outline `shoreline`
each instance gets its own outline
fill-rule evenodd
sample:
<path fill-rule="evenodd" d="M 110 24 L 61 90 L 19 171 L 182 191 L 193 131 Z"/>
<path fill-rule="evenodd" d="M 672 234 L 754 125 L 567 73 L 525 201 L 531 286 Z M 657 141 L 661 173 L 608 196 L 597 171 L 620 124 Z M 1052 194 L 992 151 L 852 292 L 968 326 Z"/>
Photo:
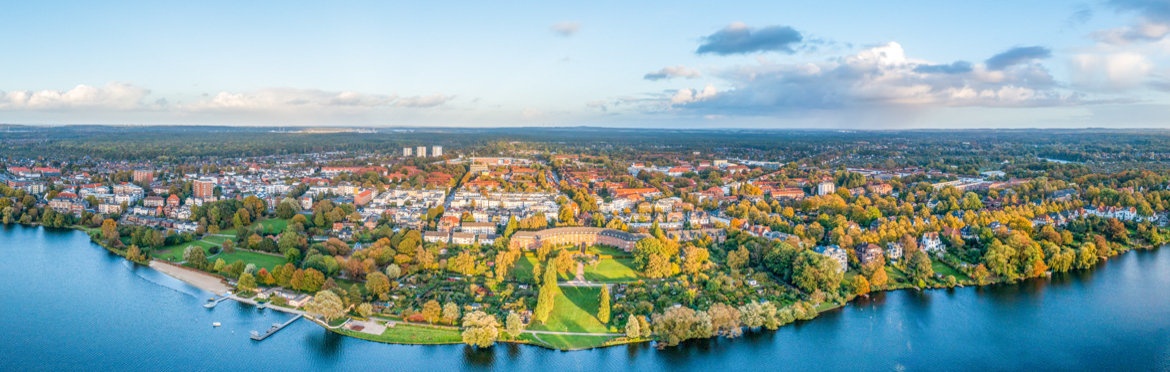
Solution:
<path fill-rule="evenodd" d="M 232 288 L 227 286 L 222 278 L 212 274 L 172 263 L 158 260 L 150 259 L 147 266 L 174 278 L 201 289 L 217 294 L 229 294 L 229 299 L 242 303 L 258 306 L 255 301 L 244 299 L 229 293 Z M 988 282 L 984 284 L 957 285 L 953 287 L 941 286 L 888 288 L 872 291 L 866 294 L 914 289 L 921 291 L 962 288 L 970 287 L 975 288 L 1001 284 L 1008 284 L 1023 280 L 1040 278 L 1051 281 L 1051 274 L 1033 278 L 1022 279 L 1015 281 L 1006 281 L 1000 280 Z M 651 339 L 621 342 L 610 344 L 571 349 L 561 349 L 554 346 L 516 340 L 499 340 L 498 343 L 521 344 L 562 351 L 576 351 L 605 348 L 609 347 L 647 342 L 652 343 L 657 342 Z M 840 310 L 862 296 L 855 295 L 841 302 L 828 307 L 816 310 L 816 315 L 812 318 L 784 324 L 781 327 L 803 322 L 812 321 L 825 312 Z M 1109 256 L 1101 256 L 1093 266 L 1095 269 L 1101 262 L 1138 250 L 1157 250 L 1170 244 L 1170 242 L 1162 245 L 1150 245 L 1133 247 Z M 306 316 L 326 330 L 345 336 L 366 341 L 388 344 L 411 345 L 448 345 L 452 344 L 403 343 L 369 339 L 339 332 Z M 290 309 L 281 309 L 277 311 L 293 314 L 304 312 Z M 91 235 L 76 224 L 68 228 Z M 118 253 L 99 242 L 92 242 L 111 252 Z M 35 225 L 44 228 L 42 224 Z"/>
<path fill-rule="evenodd" d="M 231 288 L 224 283 L 222 279 L 211 274 L 196 270 L 157 260 L 151 260 L 147 266 L 171 277 L 193 286 L 218 295 L 222 295 L 229 292 Z"/>

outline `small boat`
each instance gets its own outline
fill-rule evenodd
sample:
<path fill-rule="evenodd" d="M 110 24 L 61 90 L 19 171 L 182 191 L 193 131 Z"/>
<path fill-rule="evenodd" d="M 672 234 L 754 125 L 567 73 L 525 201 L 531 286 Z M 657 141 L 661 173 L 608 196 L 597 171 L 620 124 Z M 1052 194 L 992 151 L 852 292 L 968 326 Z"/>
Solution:
<path fill-rule="evenodd" d="M 213 327 L 220 327 L 221 325 L 221 323 L 219 322 L 215 322 L 211 325 L 213 325 Z"/>

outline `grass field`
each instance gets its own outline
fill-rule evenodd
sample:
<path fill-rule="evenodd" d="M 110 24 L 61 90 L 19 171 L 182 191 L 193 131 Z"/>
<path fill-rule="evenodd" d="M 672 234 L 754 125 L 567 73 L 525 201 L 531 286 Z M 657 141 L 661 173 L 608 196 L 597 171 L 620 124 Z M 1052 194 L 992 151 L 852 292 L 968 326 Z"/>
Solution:
<path fill-rule="evenodd" d="M 178 244 L 161 248 L 152 252 L 152 258 L 173 262 L 183 261 L 183 253 L 188 246 L 198 246 L 204 249 L 205 253 L 209 255 L 209 248 L 219 245 L 204 241 L 193 241 L 195 242 L 190 242 Z"/>
<path fill-rule="evenodd" d="M 584 275 L 586 280 L 598 282 L 611 283 L 626 282 L 639 280 L 640 276 L 633 268 L 633 259 L 629 258 L 620 258 L 616 259 L 603 259 L 595 265 L 585 265 Z"/>
<path fill-rule="evenodd" d="M 595 315 L 599 305 L 600 287 L 561 287 L 561 292 L 554 301 L 554 308 L 547 322 L 542 325 L 537 323 L 530 325 L 528 329 L 564 332 L 601 333 L 612 331 L 599 322 Z"/>
<path fill-rule="evenodd" d="M 576 335 L 534 334 L 524 333 L 518 339 L 560 350 L 570 350 L 590 348 L 604 346 L 611 340 L 618 338 L 615 336 L 588 336 Z"/>
<path fill-rule="evenodd" d="M 211 260 L 223 258 L 227 264 L 231 264 L 237 261 L 242 261 L 246 264 L 255 264 L 258 268 L 266 268 L 270 273 L 277 266 L 285 264 L 287 262 L 284 257 L 276 256 L 260 253 L 248 251 L 237 250 L 231 253 L 222 253 L 215 256 Z"/>
<path fill-rule="evenodd" d="M 932 267 L 935 273 L 943 275 L 953 275 L 957 281 L 962 282 L 971 280 L 968 276 L 961 272 L 942 262 L 935 261 L 932 263 Z"/>
<path fill-rule="evenodd" d="M 259 225 L 263 227 L 263 234 L 267 234 L 276 235 L 284 231 L 288 224 L 288 220 L 275 218 L 273 219 L 268 219 L 258 222 Z"/>
<path fill-rule="evenodd" d="M 535 257 L 524 255 L 519 258 L 510 271 L 512 278 L 523 283 L 531 283 L 533 276 L 533 268 L 536 260 Z"/>
<path fill-rule="evenodd" d="M 394 327 L 388 328 L 380 335 L 374 335 L 342 329 L 336 330 L 340 333 L 349 336 L 372 341 L 391 343 L 410 344 L 447 344 L 462 343 L 462 338 L 461 334 L 458 330 L 426 327 L 404 324 L 399 324 Z"/>

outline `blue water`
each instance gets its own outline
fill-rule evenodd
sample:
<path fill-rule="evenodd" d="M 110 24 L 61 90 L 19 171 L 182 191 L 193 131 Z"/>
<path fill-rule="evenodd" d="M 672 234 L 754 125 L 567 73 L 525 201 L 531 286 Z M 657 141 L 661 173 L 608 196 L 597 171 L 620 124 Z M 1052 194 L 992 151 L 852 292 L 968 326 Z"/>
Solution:
<path fill-rule="evenodd" d="M 153 270 L 124 261 L 93 244 L 79 231 L 0 226 L 0 320 L 4 337 L 0 344 L 0 370 L 367 370 L 549 370 L 562 371 L 627 370 L 653 371 L 678 370 L 943 370 L 966 371 L 1039 370 L 1170 370 L 1170 252 L 1128 252 L 1093 271 L 1012 285 L 920 292 L 906 291 L 880 294 L 807 322 L 772 332 L 751 332 L 741 339 L 691 342 L 662 352 L 643 344 L 569 353 L 526 346 L 502 345 L 480 351 L 460 345 L 436 346 L 387 345 L 337 336 L 302 320 L 260 343 L 248 339 L 249 330 L 261 330 L 290 316 L 228 301 L 211 310 L 200 307 L 212 295 Z"/>

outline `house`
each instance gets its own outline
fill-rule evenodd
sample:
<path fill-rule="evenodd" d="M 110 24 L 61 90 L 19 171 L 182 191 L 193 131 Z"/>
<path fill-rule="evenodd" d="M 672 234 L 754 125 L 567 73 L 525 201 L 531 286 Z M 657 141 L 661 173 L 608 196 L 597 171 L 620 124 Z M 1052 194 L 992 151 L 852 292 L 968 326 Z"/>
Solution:
<path fill-rule="evenodd" d="M 489 222 L 463 222 L 460 227 L 460 231 L 469 233 L 480 234 L 492 234 L 496 232 L 497 226 L 495 223 Z"/>
<path fill-rule="evenodd" d="M 456 232 L 451 234 L 451 243 L 459 245 L 470 245 L 475 244 L 475 234 L 467 232 Z"/>
<path fill-rule="evenodd" d="M 848 264 L 848 256 L 845 250 L 835 245 L 831 245 L 827 246 L 818 246 L 813 249 L 816 253 L 826 256 L 835 261 L 839 264 L 838 271 L 840 272 L 844 272 Z"/>
<path fill-rule="evenodd" d="M 897 242 L 890 242 L 886 244 L 886 248 L 884 253 L 886 258 L 893 261 L 899 260 L 903 255 L 903 245 Z"/>
<path fill-rule="evenodd" d="M 440 242 L 444 243 L 448 243 L 450 239 L 450 235 L 448 232 L 434 231 L 423 231 L 423 238 L 425 242 L 434 243 Z"/>
<path fill-rule="evenodd" d="M 937 232 L 928 232 L 923 235 L 919 244 L 919 247 L 924 251 L 931 254 L 940 255 L 945 252 L 945 248 Z"/>
<path fill-rule="evenodd" d="M 875 244 L 869 243 L 864 243 L 856 246 L 855 249 L 855 254 L 858 260 L 861 265 L 867 265 L 874 262 L 881 262 L 884 260 L 883 255 L 883 250 Z"/>
<path fill-rule="evenodd" d="M 143 206 L 148 207 L 160 207 L 164 205 L 166 201 L 162 197 L 156 196 L 147 196 L 143 201 Z"/>

